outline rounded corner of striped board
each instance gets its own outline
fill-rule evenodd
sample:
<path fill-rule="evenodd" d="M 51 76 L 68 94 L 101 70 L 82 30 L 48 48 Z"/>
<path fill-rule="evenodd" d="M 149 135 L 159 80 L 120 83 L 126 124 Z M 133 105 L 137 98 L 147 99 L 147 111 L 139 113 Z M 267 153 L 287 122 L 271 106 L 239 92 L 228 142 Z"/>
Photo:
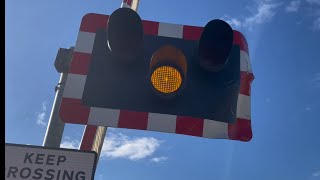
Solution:
<path fill-rule="evenodd" d="M 59 112 L 59 116 L 62 121 L 66 123 L 77 124 L 82 124 L 87 125 L 88 120 L 90 111 L 90 107 L 88 107 L 82 104 L 81 99 L 79 99 L 69 98 L 63 97 L 61 102 Z"/>
<path fill-rule="evenodd" d="M 251 141 L 252 137 L 252 133 L 251 120 L 245 119 L 237 118 L 236 122 L 232 124 L 230 122 L 228 125 L 228 133 L 229 139 L 233 140 L 237 140 L 245 142 L 247 142 Z"/>
<path fill-rule="evenodd" d="M 233 39 L 234 44 L 236 44 L 240 46 L 240 49 L 244 51 L 249 55 L 249 50 L 247 41 L 245 37 L 240 31 L 234 30 L 233 29 L 234 41 Z"/>
<path fill-rule="evenodd" d="M 98 29 L 103 28 L 107 29 L 107 24 L 109 17 L 109 15 L 98 14 L 94 13 L 87 13 L 89 14 L 85 14 L 82 18 L 80 27 L 80 31 L 87 32 L 91 32 L 95 33 Z"/>

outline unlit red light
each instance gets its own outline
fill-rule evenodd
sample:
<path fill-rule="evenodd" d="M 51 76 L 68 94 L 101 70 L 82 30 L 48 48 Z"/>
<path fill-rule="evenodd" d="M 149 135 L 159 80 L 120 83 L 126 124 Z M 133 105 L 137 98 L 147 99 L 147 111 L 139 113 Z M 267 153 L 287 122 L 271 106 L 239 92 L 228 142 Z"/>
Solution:
<path fill-rule="evenodd" d="M 181 87 L 182 81 L 182 77 L 179 71 L 176 69 L 170 66 L 161 66 L 154 70 L 151 76 L 151 82 L 155 89 L 162 93 L 166 93 L 167 94 L 172 93 L 176 91 Z"/>

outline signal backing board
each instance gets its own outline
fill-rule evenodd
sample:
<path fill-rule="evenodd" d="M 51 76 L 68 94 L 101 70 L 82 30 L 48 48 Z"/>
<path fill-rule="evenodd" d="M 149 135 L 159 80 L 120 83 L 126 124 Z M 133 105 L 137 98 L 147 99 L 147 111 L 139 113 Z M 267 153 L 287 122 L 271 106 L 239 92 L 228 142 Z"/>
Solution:
<path fill-rule="evenodd" d="M 234 45 L 239 46 L 240 50 L 240 92 L 238 96 L 237 110 L 236 114 L 237 118 L 235 123 L 228 123 L 216 121 L 212 119 L 199 118 L 169 114 L 164 114 L 149 112 L 134 111 L 122 109 L 114 109 L 88 106 L 83 103 L 83 94 L 92 58 L 92 52 L 94 45 L 97 31 L 103 29 L 107 29 L 108 15 L 94 14 L 91 13 L 84 16 L 82 19 L 78 36 L 64 91 L 59 113 L 62 121 L 69 123 L 102 126 L 124 128 L 145 130 L 165 132 L 203 137 L 209 138 L 228 139 L 244 141 L 250 141 L 252 137 L 251 120 L 251 83 L 254 78 L 251 67 L 248 46 L 245 37 L 239 32 L 234 30 Z M 199 40 L 203 27 L 190 26 L 156 22 L 143 20 L 142 22 L 145 35 L 159 36 L 182 39 L 193 40 Z"/>

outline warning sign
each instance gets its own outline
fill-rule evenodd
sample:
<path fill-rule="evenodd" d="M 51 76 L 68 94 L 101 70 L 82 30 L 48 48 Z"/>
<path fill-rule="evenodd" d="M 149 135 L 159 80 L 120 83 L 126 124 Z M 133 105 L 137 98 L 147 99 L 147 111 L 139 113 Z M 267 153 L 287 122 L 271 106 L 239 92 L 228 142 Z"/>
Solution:
<path fill-rule="evenodd" d="M 24 179 L 32 180 L 93 180 L 95 170 L 97 154 L 93 151 L 83 151 L 67 149 L 57 148 L 49 148 L 45 147 L 37 146 L 15 144 L 5 143 L 5 180 L 26 180 Z"/>

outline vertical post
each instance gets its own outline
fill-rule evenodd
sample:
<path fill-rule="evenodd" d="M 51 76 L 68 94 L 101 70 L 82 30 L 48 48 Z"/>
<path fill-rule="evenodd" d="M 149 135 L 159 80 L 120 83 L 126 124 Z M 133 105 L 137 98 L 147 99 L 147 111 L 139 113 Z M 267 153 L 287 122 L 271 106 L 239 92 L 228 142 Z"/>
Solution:
<path fill-rule="evenodd" d="M 100 152 L 101 154 L 102 147 L 105 137 L 107 129 L 107 127 L 99 126 L 96 131 L 96 134 L 94 142 L 92 146 L 92 150 L 98 153 L 98 159 L 100 156 Z"/>
<path fill-rule="evenodd" d="M 55 64 L 56 70 L 60 73 L 61 73 L 59 82 L 55 89 L 56 93 L 51 112 L 46 132 L 43 143 L 43 146 L 48 147 L 52 147 L 59 148 L 60 146 L 64 130 L 65 124 L 66 123 L 62 122 L 59 116 L 59 111 L 65 84 L 68 74 L 67 74 L 72 56 L 73 51 L 73 47 L 72 47 L 68 49 L 66 49 L 60 48 L 57 54 L 56 61 L 55 59 Z"/>
<path fill-rule="evenodd" d="M 80 150 L 89 151 L 93 150 L 92 149 L 92 147 L 94 143 L 94 139 L 96 135 L 97 130 L 97 126 L 90 125 L 86 125 L 81 141 L 80 148 Z"/>
<path fill-rule="evenodd" d="M 52 147 L 59 148 L 60 146 L 63 133 L 65 124 L 63 123 L 59 117 L 58 113 L 61 101 L 64 88 L 64 84 L 65 82 L 67 77 L 67 73 L 61 73 L 60 79 L 59 82 L 59 87 L 57 91 L 56 90 L 56 95 L 54 100 L 53 105 L 50 116 L 46 132 L 43 144 L 43 146 L 48 147 Z"/>
<path fill-rule="evenodd" d="M 98 159 L 99 159 L 101 151 L 105 137 L 107 129 L 107 127 L 101 126 L 97 126 L 87 125 L 84 132 L 83 137 L 81 141 L 80 150 L 89 151 L 95 151 L 97 154 Z"/>

